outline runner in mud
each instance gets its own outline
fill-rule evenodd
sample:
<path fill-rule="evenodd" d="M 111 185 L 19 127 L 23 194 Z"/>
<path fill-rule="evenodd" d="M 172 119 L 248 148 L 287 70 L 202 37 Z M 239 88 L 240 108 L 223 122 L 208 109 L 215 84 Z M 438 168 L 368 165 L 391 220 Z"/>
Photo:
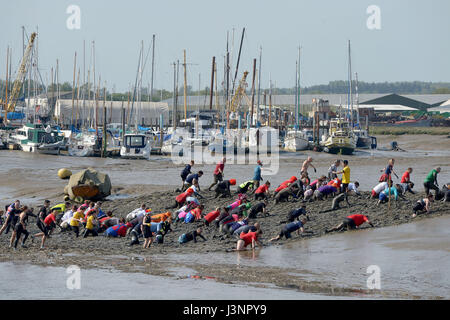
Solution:
<path fill-rule="evenodd" d="M 203 175 L 203 171 L 201 170 L 196 173 L 193 173 L 188 176 L 185 181 L 183 186 L 182 191 L 186 191 L 189 187 L 195 186 L 200 192 L 199 181 L 200 177 L 204 176 Z"/>
<path fill-rule="evenodd" d="M 64 213 L 64 214 L 61 219 L 60 227 L 61 231 L 65 231 L 70 230 L 70 222 L 74 214 L 78 209 L 77 205 L 72 205 L 72 207 Z"/>
<path fill-rule="evenodd" d="M 42 225 L 39 226 L 43 228 L 40 230 L 43 232 L 33 235 L 32 237 L 32 241 L 33 241 L 35 237 L 42 237 L 41 241 L 41 245 L 40 249 L 44 249 L 45 242 L 47 238 L 48 238 L 51 231 L 55 228 L 56 228 L 56 216 L 59 212 L 59 210 L 57 209 L 52 209 L 50 213 L 47 215 L 43 221 Z M 44 211 L 41 211 L 39 215 L 39 221 L 43 215 Z"/>
<path fill-rule="evenodd" d="M 204 241 L 208 241 L 207 240 L 202 234 L 202 228 L 199 228 L 195 230 L 187 233 L 185 233 L 179 236 L 178 241 L 180 244 L 184 244 L 191 241 L 197 242 L 197 237 L 199 237 L 203 239 Z"/>
<path fill-rule="evenodd" d="M 242 233 L 240 234 L 240 238 L 237 242 L 236 247 L 236 251 L 241 251 L 245 250 L 247 246 L 251 244 L 251 247 L 253 251 L 257 245 L 261 247 L 263 245 L 259 242 L 258 238 L 262 230 L 258 230 L 253 232 Z"/>
<path fill-rule="evenodd" d="M 297 208 L 290 211 L 287 215 L 287 221 L 281 221 L 280 224 L 290 222 L 294 222 L 295 220 L 300 221 L 300 216 L 303 215 L 307 217 L 306 207 L 307 206 L 303 204 L 300 208 Z M 308 218 L 307 219 L 308 221 Z"/>
<path fill-rule="evenodd" d="M 291 233 L 295 231 L 297 231 L 297 235 L 300 235 L 300 231 L 302 233 L 312 233 L 310 230 L 309 232 L 304 230 L 304 226 L 307 222 L 307 218 L 305 217 L 304 217 L 300 220 L 295 222 L 291 222 L 285 225 L 277 236 L 269 240 L 269 242 L 276 241 L 280 239 L 284 236 L 287 239 L 291 238 Z"/>
<path fill-rule="evenodd" d="M 388 188 L 388 183 L 386 182 L 381 182 L 378 184 L 372 189 L 370 198 L 374 199 L 380 196 L 378 195 L 387 188 Z"/>
<path fill-rule="evenodd" d="M 443 185 L 441 192 L 443 193 L 442 203 L 443 202 L 450 202 L 450 183 L 445 184 L 447 185 Z"/>
<path fill-rule="evenodd" d="M 405 183 L 409 183 L 411 182 L 410 178 L 410 174 L 414 171 L 413 170 L 410 166 L 410 168 L 407 168 L 407 169 L 402 176 L 401 179 L 400 183 L 402 184 Z"/>
<path fill-rule="evenodd" d="M 419 200 L 416 202 L 413 208 L 413 213 L 412 218 L 414 218 L 418 215 L 423 213 L 424 212 L 429 213 L 431 208 L 431 202 L 433 202 L 433 200 L 434 196 L 430 193 L 431 194 L 428 194 L 426 198 Z"/>
<path fill-rule="evenodd" d="M 441 169 L 440 167 L 436 167 L 430 171 L 424 181 L 424 186 L 426 195 L 430 194 L 430 190 L 434 190 L 435 192 L 435 197 L 437 197 L 439 193 L 439 186 L 437 180 L 437 176 L 439 172 L 440 174 Z"/>
<path fill-rule="evenodd" d="M 75 234 L 78 239 L 79 236 L 79 232 L 80 234 L 79 226 L 81 222 L 82 224 L 84 217 L 84 213 L 86 209 L 86 207 L 87 206 L 83 205 L 78 208 L 78 209 L 74 214 L 71 219 L 69 224 L 71 229 Z M 43 230 L 41 229 L 41 231 L 45 231 Z"/>
<path fill-rule="evenodd" d="M 190 173 L 191 175 L 191 170 L 194 165 L 194 160 L 191 160 L 189 164 L 187 164 L 183 170 L 182 170 L 180 175 L 182 180 L 182 184 L 181 188 L 183 189 L 185 184 L 186 178 L 187 178 Z"/>
<path fill-rule="evenodd" d="M 235 179 L 231 179 L 229 180 L 225 180 L 221 182 L 218 183 L 215 187 L 214 192 L 215 190 L 215 194 L 214 198 L 218 198 L 220 196 L 221 198 L 230 197 L 231 197 L 231 193 L 230 186 L 233 185 L 233 186 L 236 185 L 236 181 Z"/>
<path fill-rule="evenodd" d="M 348 230 L 357 228 L 365 222 L 367 222 L 371 227 L 375 227 L 374 226 L 367 216 L 360 214 L 352 214 L 354 215 L 347 216 L 342 223 L 335 227 L 331 229 L 327 230 L 325 230 L 325 233 L 328 233 L 336 231 L 340 231 L 344 229 L 345 227 Z"/>
<path fill-rule="evenodd" d="M 257 162 L 257 165 L 254 170 L 254 174 L 253 178 L 254 186 L 255 189 L 259 187 L 260 185 L 260 181 L 264 180 L 263 179 L 261 175 L 262 166 L 264 165 L 262 163 L 259 159 Z"/>
<path fill-rule="evenodd" d="M 264 184 L 257 189 L 256 190 L 254 196 L 255 194 L 255 200 L 263 199 L 267 199 L 269 195 L 269 191 L 270 183 L 269 181 L 266 181 L 265 184 Z"/>
<path fill-rule="evenodd" d="M 14 249 L 16 249 L 17 245 L 20 240 L 22 233 L 24 236 L 21 245 L 22 248 L 26 248 L 25 243 L 29 235 L 29 233 L 27 230 L 28 218 L 31 216 L 36 218 L 37 216 L 36 215 L 32 213 L 32 209 L 31 209 L 26 206 L 25 206 L 21 209 L 22 211 L 19 216 L 18 221 L 15 226 L 13 233 L 10 240 L 10 247 L 12 247 L 13 242 L 15 239 L 14 245 Z"/>
<path fill-rule="evenodd" d="M 392 179 L 391 175 L 394 174 L 398 180 L 398 177 L 393 168 L 395 163 L 395 159 L 391 158 L 393 159 L 389 159 L 388 164 L 381 172 L 385 171 L 384 172 L 381 177 L 380 176 L 379 182 L 388 182 L 390 186 L 391 184 L 392 186 Z"/>
<path fill-rule="evenodd" d="M 226 158 L 224 157 L 223 156 L 222 161 L 218 162 L 215 169 L 213 173 L 214 182 L 212 183 L 208 189 L 210 192 L 211 190 L 211 188 L 217 184 L 219 182 L 223 180 L 223 178 L 224 172 L 223 174 L 225 164 L 226 162 Z"/>
<path fill-rule="evenodd" d="M 403 195 L 398 191 L 401 189 L 401 188 L 399 184 L 395 184 L 397 185 L 390 188 L 387 188 L 379 194 L 379 201 L 377 202 L 377 206 L 388 201 L 389 197 L 389 194 L 394 197 L 394 200 L 397 201 L 399 196 L 400 197 L 404 199 Z"/>
<path fill-rule="evenodd" d="M 17 200 L 15 202 L 8 207 L 6 214 L 5 222 L 0 230 L 0 236 L 5 230 L 5 234 L 7 234 L 12 227 L 14 231 L 15 223 L 17 222 L 19 214 L 21 213 L 20 206 L 20 202 L 21 201 Z"/>
<path fill-rule="evenodd" d="M 309 156 L 303 163 L 302 166 L 301 170 L 301 174 L 306 173 L 307 175 L 309 166 L 313 167 L 315 174 L 317 171 L 317 170 L 313 164 L 312 165 L 313 158 Z"/>
<path fill-rule="evenodd" d="M 98 221 L 96 219 L 97 209 L 93 209 L 88 212 L 87 213 L 85 230 L 83 236 L 83 238 L 85 238 L 89 235 L 91 234 L 94 237 L 98 236 L 98 233 L 95 227 L 95 223 Z"/>

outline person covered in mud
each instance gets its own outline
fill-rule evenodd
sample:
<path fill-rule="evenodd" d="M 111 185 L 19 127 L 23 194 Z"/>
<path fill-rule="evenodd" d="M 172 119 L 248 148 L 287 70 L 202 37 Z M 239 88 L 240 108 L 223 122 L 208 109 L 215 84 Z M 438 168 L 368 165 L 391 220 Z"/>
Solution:
<path fill-rule="evenodd" d="M 353 182 L 355 183 L 349 183 L 348 188 L 348 192 L 353 195 L 357 195 L 359 196 L 360 194 L 358 190 L 358 189 L 360 185 L 358 181 Z"/>
<path fill-rule="evenodd" d="M 236 191 L 236 194 L 245 194 L 249 191 L 253 191 L 255 187 L 255 183 L 254 180 L 249 180 L 239 185 Z"/>
<path fill-rule="evenodd" d="M 264 181 L 263 180 L 261 173 L 263 164 L 261 160 L 257 160 L 257 165 L 254 170 L 253 183 L 254 188 L 257 189 L 260 185 L 260 181 Z"/>
<path fill-rule="evenodd" d="M 187 176 L 188 177 L 190 173 L 191 175 L 191 170 L 194 165 L 194 160 L 191 160 L 189 164 L 187 164 L 183 170 L 182 170 L 180 175 L 182 180 L 182 190 L 183 190 Z"/>
<path fill-rule="evenodd" d="M 246 233 L 250 232 L 254 232 L 260 230 L 260 224 L 257 222 L 256 222 L 252 225 L 248 224 L 240 227 L 233 232 L 233 236 L 237 236 L 239 238 L 242 233 L 246 234 Z M 260 233 L 262 234 L 262 230 Z"/>
<path fill-rule="evenodd" d="M 125 225 L 125 219 L 123 218 L 121 218 L 119 223 L 113 226 L 108 227 L 105 231 L 104 234 L 105 236 L 110 237 L 125 237 L 128 229 L 131 225 L 130 223 L 126 223 Z"/>
<path fill-rule="evenodd" d="M 152 223 L 151 220 L 151 213 L 147 212 L 145 215 L 141 224 L 141 233 L 143 234 L 144 240 L 143 248 L 145 249 L 149 248 L 153 240 L 153 234 L 151 228 Z"/>
<path fill-rule="evenodd" d="M 214 210 L 205 215 L 203 219 L 203 222 L 205 226 L 209 226 L 209 224 L 217 218 L 220 214 L 220 208 L 218 207 Z"/>
<path fill-rule="evenodd" d="M 199 205 L 199 206 L 193 209 L 188 212 L 187 213 L 184 219 L 184 223 L 191 223 L 195 221 L 198 221 L 202 219 L 202 214 L 204 207 L 203 205 Z"/>
<path fill-rule="evenodd" d="M 387 188 L 388 188 L 388 183 L 386 182 L 380 182 L 372 189 L 371 194 L 369 197 L 370 199 L 374 199 L 379 197 L 379 194 Z"/>
<path fill-rule="evenodd" d="M 33 235 L 32 238 L 33 239 L 36 237 L 42 237 L 41 240 L 41 249 L 44 249 L 46 239 L 47 239 L 54 228 L 56 228 L 56 217 L 60 210 L 56 209 L 51 209 L 51 211 L 45 218 L 43 222 L 42 228 L 41 231 L 43 232 Z M 41 216 L 40 214 L 39 218 L 39 220 Z"/>
<path fill-rule="evenodd" d="M 401 195 L 405 195 L 408 192 L 412 194 L 415 194 L 415 191 L 412 190 L 414 186 L 414 184 L 413 182 L 409 182 L 407 183 L 403 183 L 399 184 L 400 188 L 399 191 Z"/>
<path fill-rule="evenodd" d="M 342 202 L 345 200 L 349 208 L 351 205 L 348 200 L 348 196 L 347 193 L 341 193 L 333 198 L 332 203 L 331 209 L 320 211 L 320 213 L 325 213 L 330 212 L 341 209 L 340 204 Z"/>
<path fill-rule="evenodd" d="M 197 237 L 199 237 L 203 239 L 204 241 L 208 241 L 207 240 L 202 234 L 202 228 L 197 228 L 196 230 L 186 233 L 183 234 L 179 236 L 178 241 L 180 244 L 184 244 L 191 241 L 197 242 Z"/>
<path fill-rule="evenodd" d="M 379 194 L 379 200 L 377 203 L 377 205 L 387 202 L 390 196 L 394 196 L 394 200 L 397 201 L 399 196 L 400 197 L 404 199 L 403 195 L 398 191 L 401 189 L 401 188 L 399 184 L 395 184 L 397 185 L 390 187 L 392 188 L 387 188 Z"/>
<path fill-rule="evenodd" d="M 297 231 L 297 235 L 300 235 L 300 231 L 302 233 L 313 233 L 310 231 L 305 231 L 304 226 L 307 222 L 307 218 L 303 216 L 300 220 L 293 222 L 291 222 L 285 225 L 277 236 L 269 240 L 269 242 L 276 241 L 280 239 L 284 236 L 287 239 L 291 238 L 291 236 L 292 232 Z"/>
<path fill-rule="evenodd" d="M 17 247 L 17 245 L 23 233 L 24 236 L 21 245 L 22 248 L 27 248 L 25 244 L 26 241 L 29 235 L 29 233 L 27 230 L 28 218 L 31 216 L 37 218 L 37 215 L 36 215 L 32 213 L 33 209 L 26 207 L 28 206 L 24 206 L 21 210 L 22 210 L 18 218 L 18 222 L 16 224 L 12 235 L 10 241 L 10 246 L 11 248 L 14 241 L 14 251 Z"/>
<path fill-rule="evenodd" d="M 133 227 L 132 227 L 130 232 L 131 240 L 129 244 L 129 246 L 132 246 L 136 244 L 139 245 L 139 238 L 142 234 L 142 230 L 141 225 L 142 227 L 142 221 L 140 221 Z"/>
<path fill-rule="evenodd" d="M 211 191 L 211 188 L 217 184 L 219 182 L 223 181 L 224 172 L 224 168 L 226 161 L 226 157 L 224 157 L 223 156 L 222 161 L 218 162 L 215 169 L 213 173 L 213 179 L 214 179 L 213 183 L 209 186 L 208 190 Z"/>
<path fill-rule="evenodd" d="M 201 170 L 196 173 L 191 174 L 186 178 L 184 186 L 182 190 L 184 191 L 189 188 L 193 186 L 198 190 L 196 191 L 200 191 L 199 180 L 203 175 L 203 171 Z"/>
<path fill-rule="evenodd" d="M 326 184 L 326 175 L 325 177 L 324 175 L 310 183 L 309 186 L 313 189 L 311 190 L 316 191 L 321 186 Z"/>
<path fill-rule="evenodd" d="M 287 221 L 281 221 L 280 224 L 290 222 L 294 222 L 295 220 L 300 221 L 300 216 L 304 216 L 307 217 L 306 206 L 304 203 L 300 208 L 297 208 L 290 211 L 287 215 Z"/>
<path fill-rule="evenodd" d="M 309 166 L 311 166 L 316 174 L 317 170 L 313 164 L 312 165 L 313 159 L 310 155 L 303 163 L 301 169 L 301 174 L 306 173 L 307 175 Z"/>
<path fill-rule="evenodd" d="M 338 159 L 336 159 L 333 163 L 328 170 L 328 178 L 329 180 L 333 180 L 339 177 L 337 175 L 336 173 L 338 170 L 339 165 L 340 167 L 341 161 Z"/>
<path fill-rule="evenodd" d="M 391 177 L 393 173 L 396 177 L 398 180 L 398 177 L 394 170 L 395 159 L 391 158 L 393 159 L 389 159 L 388 164 L 381 172 L 385 171 L 384 172 L 381 177 L 380 176 L 379 182 L 388 182 L 391 186 L 392 184 L 392 179 Z"/>
<path fill-rule="evenodd" d="M 338 191 L 334 186 L 324 185 L 315 190 L 314 193 L 314 199 L 317 200 L 322 200 L 328 198 L 328 196 L 334 196 Z"/>
<path fill-rule="evenodd" d="M 366 222 L 372 227 L 374 227 L 373 223 L 372 223 L 366 215 L 360 214 L 355 214 L 345 217 L 343 221 L 343 222 L 337 226 L 333 228 L 325 230 L 325 234 L 326 233 L 337 231 L 340 231 L 346 228 L 347 230 L 359 228 L 359 226 Z"/>
<path fill-rule="evenodd" d="M 426 195 L 430 194 L 430 190 L 434 190 L 435 192 L 435 197 L 438 197 L 439 191 L 439 187 L 437 179 L 437 175 L 440 173 L 441 169 L 440 167 L 436 167 L 429 172 L 425 179 L 423 184 L 424 186 Z"/>
<path fill-rule="evenodd" d="M 258 188 L 256 190 L 254 194 L 255 198 L 255 200 L 263 199 L 267 199 L 270 194 L 269 192 L 270 182 L 266 180 L 265 184 L 264 184 Z"/>
<path fill-rule="evenodd" d="M 94 237 L 98 236 L 98 234 L 96 226 L 98 224 L 98 220 L 96 218 L 97 213 L 97 209 L 92 209 L 87 212 L 85 217 L 86 219 L 85 232 L 84 230 L 83 238 L 87 238 L 86 237 L 91 234 Z"/>
<path fill-rule="evenodd" d="M 269 212 L 267 208 L 268 204 L 268 200 L 266 199 L 265 198 L 263 202 L 260 202 L 252 206 L 249 211 L 248 218 L 253 219 L 257 218 L 258 213 L 261 213 L 265 217 L 269 215 Z"/>
<path fill-rule="evenodd" d="M 275 204 L 277 204 L 281 202 L 287 202 L 289 201 L 289 197 L 298 198 L 295 191 L 288 186 L 287 188 L 283 189 L 277 193 L 274 197 Z"/>
<path fill-rule="evenodd" d="M 62 217 L 61 220 L 60 226 L 61 232 L 70 230 L 70 221 L 72 218 L 74 214 L 78 209 L 78 206 L 76 205 L 72 205 L 69 210 L 66 211 Z"/>
<path fill-rule="evenodd" d="M 7 208 L 6 216 L 5 221 L 0 230 L 0 236 L 5 230 L 5 234 L 7 234 L 11 227 L 14 231 L 15 223 L 16 223 L 21 212 L 20 206 L 20 202 L 21 201 L 17 200 Z"/>
<path fill-rule="evenodd" d="M 223 232 L 226 234 L 231 235 L 238 229 L 243 226 L 249 225 L 248 224 L 248 217 L 244 217 L 243 215 L 240 215 L 239 220 L 237 221 L 226 224 L 222 229 L 222 233 Z"/>
<path fill-rule="evenodd" d="M 175 204 L 171 207 L 169 208 L 180 208 L 186 203 L 186 199 L 193 194 L 194 194 L 194 190 L 192 188 L 188 188 L 186 191 L 178 195 L 175 199 Z"/>
<path fill-rule="evenodd" d="M 69 224 L 71 229 L 75 234 L 78 239 L 79 236 L 80 230 L 79 227 L 81 222 L 82 224 L 84 217 L 84 212 L 86 211 L 87 207 L 86 205 L 83 205 L 78 208 L 78 209 L 74 214 L 70 220 Z"/>
<path fill-rule="evenodd" d="M 140 207 L 127 214 L 126 219 L 126 221 L 130 221 L 136 218 L 140 219 L 141 220 L 145 214 L 147 209 L 147 207 L 145 203 L 142 203 Z"/>
<path fill-rule="evenodd" d="M 254 250 L 256 246 L 257 245 L 261 247 L 262 247 L 262 243 L 258 240 L 260 233 L 261 235 L 261 229 L 260 229 L 256 231 L 250 231 L 246 233 L 241 233 L 239 237 L 241 238 L 237 241 L 236 247 L 236 251 L 241 251 L 246 250 L 247 245 L 251 245 L 252 250 Z"/>
<path fill-rule="evenodd" d="M 223 198 L 227 197 L 231 197 L 231 193 L 230 186 L 235 185 L 236 185 L 236 181 L 235 179 L 231 179 L 229 180 L 225 180 L 218 183 L 215 187 L 214 192 L 215 190 L 215 194 L 214 198 L 218 198 L 219 197 Z"/>
<path fill-rule="evenodd" d="M 431 204 L 433 201 L 434 196 L 430 193 L 431 194 L 428 194 L 426 198 L 419 200 L 416 202 L 413 208 L 413 213 L 412 218 L 414 218 L 418 215 L 423 213 L 424 212 L 429 213 L 431 208 Z"/>
<path fill-rule="evenodd" d="M 292 176 L 290 179 L 283 182 L 276 188 L 274 192 L 274 196 L 279 192 L 284 189 L 288 188 L 289 187 L 298 180 L 297 179 L 295 176 Z"/>
<path fill-rule="evenodd" d="M 441 192 L 443 196 L 442 198 L 442 202 L 450 202 L 450 183 L 445 184 L 447 185 L 443 185 Z"/>

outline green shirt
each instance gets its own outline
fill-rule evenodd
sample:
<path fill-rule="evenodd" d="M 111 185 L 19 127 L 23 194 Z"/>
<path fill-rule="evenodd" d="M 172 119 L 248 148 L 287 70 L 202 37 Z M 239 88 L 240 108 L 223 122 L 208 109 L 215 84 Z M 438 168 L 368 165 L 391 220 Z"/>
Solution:
<path fill-rule="evenodd" d="M 438 172 L 437 173 L 436 169 L 434 169 L 430 171 L 426 178 L 424 182 L 427 183 L 431 183 L 429 182 L 433 183 L 437 180 L 436 179 Z"/>

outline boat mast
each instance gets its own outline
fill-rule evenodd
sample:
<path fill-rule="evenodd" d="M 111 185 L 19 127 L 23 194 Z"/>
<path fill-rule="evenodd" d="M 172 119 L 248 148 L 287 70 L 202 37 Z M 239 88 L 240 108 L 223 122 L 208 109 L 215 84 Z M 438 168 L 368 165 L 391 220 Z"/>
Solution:
<path fill-rule="evenodd" d="M 349 83 L 349 87 L 348 106 L 348 112 L 351 112 L 349 121 L 350 119 L 351 128 L 353 128 L 353 109 L 352 90 L 352 77 L 351 58 L 351 48 L 350 39 L 348 42 L 348 72 L 349 80 L 348 78 Z"/>
<path fill-rule="evenodd" d="M 186 128 L 187 120 L 187 84 L 186 63 L 186 51 L 184 48 L 184 61 L 183 65 L 184 69 L 184 111 L 185 121 L 184 123 Z"/>
<path fill-rule="evenodd" d="M 176 91 L 176 64 L 174 61 L 173 65 L 174 69 L 174 74 L 173 93 L 173 105 L 172 124 L 174 133 L 177 127 L 177 109 L 176 100 L 177 96 Z"/>
<path fill-rule="evenodd" d="M 359 129 L 360 127 L 360 122 L 359 105 L 359 100 L 358 83 L 358 74 L 356 71 L 355 76 L 355 86 L 356 100 L 357 118 L 357 123 Z"/>
<path fill-rule="evenodd" d="M 262 46 L 260 46 L 260 53 L 259 62 L 258 79 L 258 91 L 257 102 L 256 119 L 256 123 L 258 123 L 259 117 L 260 100 L 261 82 L 261 70 L 262 52 Z"/>
<path fill-rule="evenodd" d="M 152 45 L 152 62 L 151 79 L 150 97 L 150 103 L 152 100 L 153 95 L 154 75 L 154 66 L 155 48 L 155 34 L 153 34 Z"/>
<path fill-rule="evenodd" d="M 74 58 L 74 62 L 73 77 L 72 94 L 72 108 L 71 125 L 71 129 L 73 128 L 74 124 L 74 107 L 75 89 L 76 69 L 76 60 L 77 54 L 75 50 Z"/>

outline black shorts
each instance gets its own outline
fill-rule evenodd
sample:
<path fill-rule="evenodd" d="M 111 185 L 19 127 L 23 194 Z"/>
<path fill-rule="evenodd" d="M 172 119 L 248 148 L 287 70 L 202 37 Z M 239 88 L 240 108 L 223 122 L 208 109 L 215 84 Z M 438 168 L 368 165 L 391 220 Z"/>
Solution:
<path fill-rule="evenodd" d="M 343 222 L 344 227 L 350 228 L 351 229 L 355 229 L 356 227 L 356 225 L 353 219 L 347 218 L 345 218 Z"/>
<path fill-rule="evenodd" d="M 17 223 L 14 229 L 14 230 L 16 233 L 20 233 L 24 231 L 26 229 L 24 229 L 22 224 L 21 223 Z"/>
<path fill-rule="evenodd" d="M 144 226 L 143 229 L 143 237 L 146 238 L 151 238 L 152 236 L 151 227 L 149 226 Z"/>
<path fill-rule="evenodd" d="M 284 236 L 287 239 L 291 238 L 291 232 L 287 231 L 286 229 L 282 229 L 280 233 L 279 232 L 279 236 L 280 238 Z"/>
<path fill-rule="evenodd" d="M 36 225 L 37 225 L 37 226 L 44 234 L 46 236 L 48 235 L 48 231 L 46 226 L 39 220 L 38 221 Z"/>
<path fill-rule="evenodd" d="M 344 192 L 348 191 L 348 185 L 350 184 L 346 184 L 342 183 L 341 187 L 342 185 L 342 191 Z"/>

